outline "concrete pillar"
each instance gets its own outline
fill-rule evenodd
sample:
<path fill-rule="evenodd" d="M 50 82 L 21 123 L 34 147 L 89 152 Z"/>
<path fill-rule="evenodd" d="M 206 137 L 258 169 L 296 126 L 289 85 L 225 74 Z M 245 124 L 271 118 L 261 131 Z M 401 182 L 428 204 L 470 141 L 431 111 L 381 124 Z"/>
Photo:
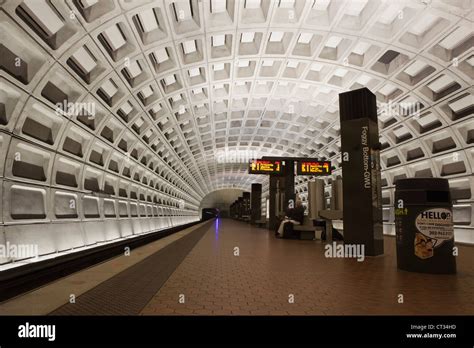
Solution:
<path fill-rule="evenodd" d="M 285 174 L 283 178 L 284 184 L 283 193 L 284 191 L 283 211 L 287 209 L 291 200 L 294 206 L 295 200 L 295 164 L 293 160 L 285 160 Z"/>
<path fill-rule="evenodd" d="M 331 190 L 331 199 L 330 206 L 331 210 L 343 210 L 343 182 L 341 178 L 337 178 L 332 181 Z"/>
<path fill-rule="evenodd" d="M 310 219 L 320 219 L 319 211 L 325 209 L 325 203 L 324 188 L 325 184 L 324 180 L 316 179 L 317 180 L 308 183 L 308 212 Z"/>
<path fill-rule="evenodd" d="M 243 202 L 242 200 L 243 207 L 243 211 L 242 215 L 249 216 L 250 214 L 250 192 L 244 192 L 243 195 Z"/>
<path fill-rule="evenodd" d="M 235 218 L 236 212 L 236 201 L 234 201 L 230 206 L 230 216 L 231 218 Z"/>
<path fill-rule="evenodd" d="M 276 219 L 277 214 L 276 207 L 277 187 L 277 183 L 279 179 L 278 177 L 274 176 L 269 176 L 269 221 L 268 228 L 273 231 L 276 227 L 277 220 Z"/>
<path fill-rule="evenodd" d="M 251 223 L 254 223 L 261 218 L 262 214 L 261 207 L 261 201 L 262 185 L 258 183 L 253 183 L 251 186 Z"/>
<path fill-rule="evenodd" d="M 240 219 L 242 218 L 243 212 L 243 197 L 239 197 L 237 201 L 237 218 Z"/>
<path fill-rule="evenodd" d="M 376 97 L 368 88 L 360 89 L 339 94 L 339 101 L 341 132 L 342 169 L 343 185 L 343 204 L 344 242 L 350 244 L 363 244 L 365 248 L 365 254 L 371 256 L 383 254 L 384 250 L 383 241 L 382 206 L 380 161 L 380 148 L 377 116 Z"/>
<path fill-rule="evenodd" d="M 278 217 L 281 212 L 283 203 L 284 193 L 284 179 L 283 177 L 279 177 L 276 183 L 276 187 L 275 206 L 275 212 Z"/>

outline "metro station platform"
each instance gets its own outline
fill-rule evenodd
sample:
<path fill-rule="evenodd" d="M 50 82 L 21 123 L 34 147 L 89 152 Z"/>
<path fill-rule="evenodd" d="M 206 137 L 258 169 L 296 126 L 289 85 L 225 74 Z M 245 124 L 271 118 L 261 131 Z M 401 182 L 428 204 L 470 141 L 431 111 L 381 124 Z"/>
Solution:
<path fill-rule="evenodd" d="M 368 257 L 362 262 L 348 258 L 325 258 L 325 243 L 320 241 L 276 239 L 271 231 L 234 220 L 220 218 L 198 224 L 159 240 L 133 250 L 130 256 L 120 256 L 68 276 L 0 304 L 0 314 L 5 315 L 251 315 L 362 315 L 367 314 L 386 315 L 455 315 L 472 314 L 474 310 L 472 295 L 474 291 L 474 254 L 471 246 L 459 246 L 456 275 L 440 275 L 413 273 L 397 270 L 394 237 L 385 237 L 385 252 L 382 256 Z M 71 294 L 75 295 L 75 303 L 69 303 Z M 402 294 L 404 303 L 399 302 Z"/>

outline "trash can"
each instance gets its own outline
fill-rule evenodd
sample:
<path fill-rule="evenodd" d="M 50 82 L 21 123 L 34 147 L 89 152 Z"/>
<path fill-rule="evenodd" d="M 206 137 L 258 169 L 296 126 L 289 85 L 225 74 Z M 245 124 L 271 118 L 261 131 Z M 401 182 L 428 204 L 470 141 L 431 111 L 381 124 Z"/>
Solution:
<path fill-rule="evenodd" d="M 437 178 L 411 178 L 409 179 L 401 179 L 396 182 L 395 202 L 395 219 L 396 235 L 397 265 L 399 269 L 415 272 L 445 274 L 456 273 L 456 262 L 454 254 L 454 236 L 452 206 L 448 180 Z"/>

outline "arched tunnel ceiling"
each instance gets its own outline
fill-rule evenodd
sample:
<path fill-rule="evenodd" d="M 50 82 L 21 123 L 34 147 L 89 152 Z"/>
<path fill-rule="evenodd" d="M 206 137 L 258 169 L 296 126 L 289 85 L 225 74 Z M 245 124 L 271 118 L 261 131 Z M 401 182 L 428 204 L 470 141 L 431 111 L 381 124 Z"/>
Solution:
<path fill-rule="evenodd" d="M 7 112 L 0 127 L 29 138 L 23 123 L 32 109 L 37 114 L 28 127 L 36 140 L 44 136 L 42 145 L 63 151 L 66 137 L 75 140 L 68 145 L 82 143 L 89 158 L 83 166 L 94 156 L 103 157 L 107 171 L 114 162 L 120 176 L 126 169 L 140 178 L 154 172 L 161 178 L 154 180 L 158 190 L 170 193 L 169 202 L 186 199 L 195 207 L 208 192 L 227 187 L 249 188 L 251 182 L 262 182 L 265 177 L 247 175 L 246 163 L 236 163 L 234 156 L 282 155 L 324 157 L 339 163 L 339 136 L 338 93 L 367 86 L 379 100 L 383 169 L 392 168 L 391 177 L 409 171 L 411 177 L 417 171 L 407 163 L 416 158 L 420 171 L 433 169 L 436 177 L 450 160 L 445 153 L 455 151 L 465 167 L 462 176 L 471 173 L 473 160 L 472 87 L 473 67 L 472 2 L 468 0 L 398 1 L 365 0 L 361 1 L 316 0 L 178 1 L 71 1 L 10 0 L 3 3 L 0 20 L 6 54 L 18 56 L 28 67 L 2 67 L 2 100 Z M 70 102 L 94 103 L 96 115 L 88 120 L 73 114 L 64 114 L 73 123 L 58 122 L 49 114 L 64 94 Z M 50 130 L 49 135 L 40 135 L 37 124 Z M 30 93 L 40 104 L 27 99 Z"/>

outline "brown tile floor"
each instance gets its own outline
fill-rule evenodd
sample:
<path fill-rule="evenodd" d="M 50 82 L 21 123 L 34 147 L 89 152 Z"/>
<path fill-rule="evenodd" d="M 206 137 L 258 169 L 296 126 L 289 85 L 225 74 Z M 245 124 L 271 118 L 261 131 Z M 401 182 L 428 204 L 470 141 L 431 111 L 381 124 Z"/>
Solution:
<path fill-rule="evenodd" d="M 271 232 L 229 219 L 220 219 L 218 229 L 215 223 L 188 255 L 164 285 L 140 313 L 146 315 L 192 314 L 247 315 L 306 315 L 411 314 L 474 314 L 474 247 L 460 246 L 460 254 L 457 259 L 458 275 L 437 275 L 412 273 L 397 270 L 394 237 L 385 237 L 385 255 L 371 258 L 367 257 L 364 262 L 358 262 L 354 259 L 329 259 L 324 257 L 324 244 L 318 241 L 283 240 L 274 238 Z M 398 304 L 398 294 L 403 294 L 404 304 Z M 239 247 L 240 255 L 234 256 L 234 247 Z M 178 303 L 180 294 L 184 295 L 185 303 Z M 289 295 L 294 295 L 294 303 L 289 303 Z"/>

